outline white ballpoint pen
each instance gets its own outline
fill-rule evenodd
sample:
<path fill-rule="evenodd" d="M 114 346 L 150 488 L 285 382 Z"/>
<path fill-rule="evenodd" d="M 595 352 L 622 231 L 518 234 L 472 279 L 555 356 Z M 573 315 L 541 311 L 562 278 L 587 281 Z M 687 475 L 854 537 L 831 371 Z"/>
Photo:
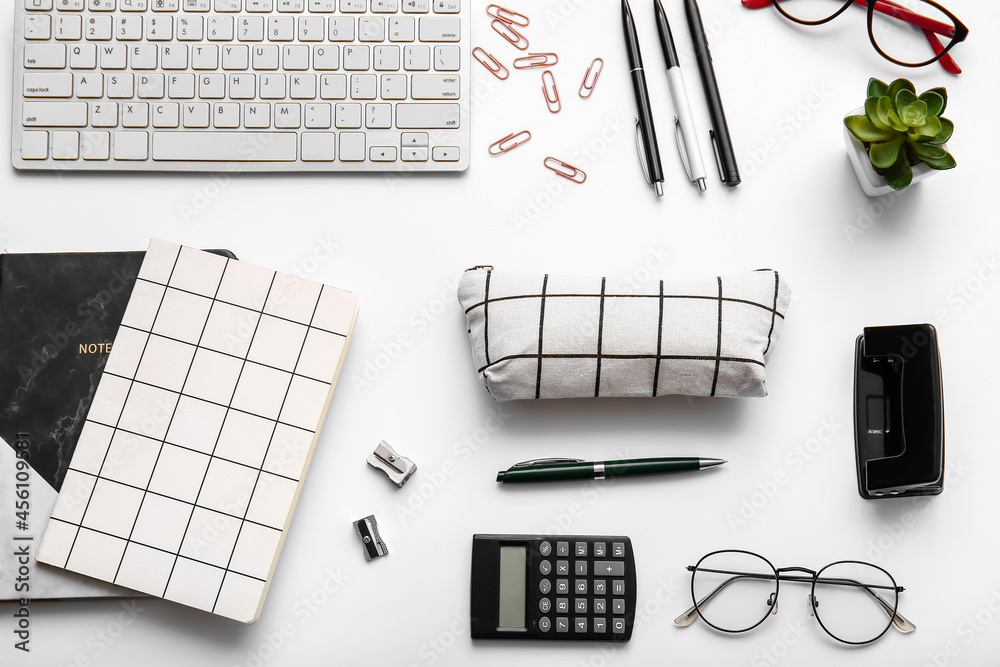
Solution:
<path fill-rule="evenodd" d="M 660 0 L 654 0 L 657 26 L 666 64 L 667 77 L 677 114 L 675 118 L 675 130 L 678 149 L 682 163 L 689 178 L 703 192 L 706 188 L 706 178 L 705 167 L 701 152 L 697 142 L 697 136 L 681 69 L 665 11 Z"/>

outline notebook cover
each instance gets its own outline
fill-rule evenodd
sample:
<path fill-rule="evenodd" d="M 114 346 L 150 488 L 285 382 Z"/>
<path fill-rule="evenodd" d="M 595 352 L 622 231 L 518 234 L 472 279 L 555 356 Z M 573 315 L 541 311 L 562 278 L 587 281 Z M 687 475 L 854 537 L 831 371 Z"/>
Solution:
<path fill-rule="evenodd" d="M 40 561 L 250 624 L 258 618 L 356 321 L 357 301 L 350 292 L 155 239 L 148 249 L 38 553 Z"/>
<path fill-rule="evenodd" d="M 9 545 L 16 536 L 20 546 L 28 545 L 32 553 L 53 508 L 95 392 L 113 340 L 120 323 L 145 251 L 125 252 L 37 253 L 0 253 L 0 440 L 0 497 L 9 508 L 18 500 L 16 469 L 18 454 L 31 466 L 19 476 L 29 484 L 27 526 L 23 530 L 15 520 L 0 523 L 0 541 Z M 32 566 L 27 588 L 17 579 L 20 564 L 11 549 L 3 549 L 0 554 L 0 599 L 109 597 L 135 594 L 130 591 L 48 566 Z"/>

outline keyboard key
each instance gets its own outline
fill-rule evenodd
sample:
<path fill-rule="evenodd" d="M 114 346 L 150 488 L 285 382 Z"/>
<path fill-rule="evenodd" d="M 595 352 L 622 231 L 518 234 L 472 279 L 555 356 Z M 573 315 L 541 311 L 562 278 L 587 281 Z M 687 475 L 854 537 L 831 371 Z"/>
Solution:
<path fill-rule="evenodd" d="M 55 18 L 54 36 L 58 40 L 78 40 L 82 39 L 82 18 L 78 15 L 60 15 Z"/>
<path fill-rule="evenodd" d="M 216 132 L 212 131 L 182 132 L 153 132 L 153 160 L 173 161 L 295 161 L 297 151 L 297 135 L 292 132 L 276 132 L 262 133 L 244 132 Z"/>
<path fill-rule="evenodd" d="M 165 75 L 160 72 L 155 74 L 146 74 L 138 76 L 138 97 L 141 99 L 162 99 L 165 94 Z"/>
<path fill-rule="evenodd" d="M 32 16 L 30 15 L 25 18 L 24 33 L 25 40 L 46 40 L 51 38 L 52 32 L 52 24 L 51 17 L 47 15 L 40 15 Z"/>
<path fill-rule="evenodd" d="M 33 11 L 31 10 L 38 11 L 51 10 L 53 0 L 24 0 L 24 6 L 26 10 Z"/>
<path fill-rule="evenodd" d="M 375 70 L 380 71 L 398 71 L 400 68 L 400 48 L 397 46 L 376 46 L 374 52 L 374 60 L 373 65 Z"/>
<path fill-rule="evenodd" d="M 425 148 L 402 148 L 402 160 L 408 162 L 426 162 L 428 159 L 428 149 L 424 147 Z M 564 585 L 559 584 L 567 580 L 557 580 L 557 593 L 564 593 L 568 592 L 568 583 Z"/>
<path fill-rule="evenodd" d="M 292 99 L 307 100 L 315 99 L 317 94 L 316 74 L 303 74 L 301 75 L 294 75 L 290 77 L 290 88 L 289 95 Z"/>
<path fill-rule="evenodd" d="M 612 548 L 614 558 L 624 558 L 625 554 L 625 543 L 613 543 Z"/>
<path fill-rule="evenodd" d="M 596 614 L 606 614 L 607 610 L 606 598 L 596 598 L 594 601 L 594 607 L 593 612 Z"/>
<path fill-rule="evenodd" d="M 569 612 L 569 598 L 556 598 L 556 613 L 564 614 Z"/>
<path fill-rule="evenodd" d="M 574 609 L 577 614 L 586 614 L 587 612 L 588 602 L 587 598 L 576 598 L 574 601 Z"/>
<path fill-rule="evenodd" d="M 213 106 L 213 124 L 216 129 L 234 129 L 240 127 L 241 115 L 241 105 L 238 103 L 220 103 Z"/>
<path fill-rule="evenodd" d="M 301 106 L 298 104 L 277 104 L 274 110 L 274 124 L 276 129 L 298 129 L 301 125 Z"/>
<path fill-rule="evenodd" d="M 331 17 L 329 20 L 329 28 L 328 30 L 329 40 L 335 42 L 341 41 L 352 42 L 355 38 L 355 19 L 352 17 Z"/>
<path fill-rule="evenodd" d="M 345 46 L 343 50 L 344 61 L 343 66 L 345 70 L 368 70 L 370 61 L 370 47 L 366 45 L 364 46 Z"/>
<path fill-rule="evenodd" d="M 313 67 L 317 70 L 335 70 L 339 68 L 339 55 L 340 47 L 336 45 L 328 45 L 324 46 L 315 46 L 313 52 Z"/>
<path fill-rule="evenodd" d="M 22 124 L 26 127 L 38 126 L 43 127 L 86 127 L 88 123 L 88 104 L 84 102 L 31 102 L 25 101 L 22 106 Z"/>
<path fill-rule="evenodd" d="M 458 42 L 460 39 L 460 19 L 456 17 L 424 17 L 419 19 L 419 40 L 422 42 Z"/>
<path fill-rule="evenodd" d="M 180 105 L 176 103 L 164 103 L 162 104 L 157 104 L 153 106 L 153 121 L 152 123 L 154 128 L 176 128 L 179 126 L 180 112 Z"/>
<path fill-rule="evenodd" d="M 587 561 L 583 560 L 574 561 L 574 574 L 578 576 L 587 576 Z"/>
<path fill-rule="evenodd" d="M 364 161 L 366 154 L 366 135 L 361 132 L 344 132 L 340 134 L 340 161 Z"/>
<path fill-rule="evenodd" d="M 329 162 L 335 159 L 335 133 L 322 133 L 306 132 L 302 134 L 302 161 L 324 161 Z"/>
<path fill-rule="evenodd" d="M 420 144 L 416 144 L 416 137 L 421 137 L 422 134 L 404 133 L 402 138 L 403 140 L 403 148 L 409 147 L 426 146 L 427 144 L 426 140 L 422 140 Z M 556 571 L 557 575 L 567 576 L 569 573 L 569 562 L 565 560 L 558 560 L 556 563 Z"/>
<path fill-rule="evenodd" d="M 547 595 L 551 590 L 551 581 L 548 579 L 542 579 L 539 583 L 539 592 L 544 595 Z"/>
<path fill-rule="evenodd" d="M 23 83 L 23 96 L 28 97 L 67 98 L 72 96 L 73 84 L 73 75 L 69 73 L 37 73 L 29 72 L 24 74 Z"/>
<path fill-rule="evenodd" d="M 266 103 L 262 104 L 248 103 L 244 105 L 244 124 L 246 128 L 262 129 L 266 129 L 270 127 L 270 119 L 271 105 Z"/>
<path fill-rule="evenodd" d="M 381 75 L 381 98 L 385 100 L 398 100 L 406 98 L 407 86 L 407 75 Z M 551 552 L 551 545 L 548 550 Z"/>
<path fill-rule="evenodd" d="M 388 38 L 390 42 L 413 42 L 415 39 L 415 19 L 411 17 L 393 18 L 388 20 Z"/>
<path fill-rule="evenodd" d="M 557 617 L 556 622 L 556 633 L 569 633 L 569 618 L 561 618 Z"/>
<path fill-rule="evenodd" d="M 44 160 L 48 158 L 48 153 L 49 135 L 47 131 L 23 131 L 21 134 L 21 158 L 25 160 Z"/>
<path fill-rule="evenodd" d="M 52 158 L 56 160 L 75 160 L 79 159 L 79 151 L 80 137 L 78 132 L 74 131 L 57 131 L 52 133 Z"/>
<path fill-rule="evenodd" d="M 129 128 L 146 128 L 149 124 L 149 107 L 148 103 L 127 103 L 122 105 L 122 126 Z"/>
<path fill-rule="evenodd" d="M 401 134 L 401 147 L 428 147 L 429 135 L 426 133 L 413 133 L 405 132 Z M 568 575 L 568 561 L 557 561 L 557 564 L 563 564 L 563 569 L 556 574 Z"/>
<path fill-rule="evenodd" d="M 66 46 L 61 44 L 26 44 L 24 48 L 24 64 L 25 68 L 34 69 L 63 69 L 66 65 Z"/>
<path fill-rule="evenodd" d="M 347 96 L 347 76 L 343 74 L 337 74 L 335 75 L 322 75 L 320 81 L 320 97 L 323 99 L 345 99 Z"/>
<path fill-rule="evenodd" d="M 438 71 L 459 71 L 461 64 L 461 50 L 459 46 L 453 45 L 439 45 L 434 48 L 434 68 Z"/>
<path fill-rule="evenodd" d="M 394 146 L 374 146 L 370 148 L 369 160 L 373 162 L 394 162 L 397 158 L 397 148 Z M 543 600 L 547 600 L 547 598 L 543 598 Z"/>
<path fill-rule="evenodd" d="M 119 161 L 136 160 L 146 160 L 148 157 L 148 134 L 144 132 L 119 132 L 115 134 L 114 151 L 114 159 Z"/>
<path fill-rule="evenodd" d="M 556 594 L 569 594 L 569 579 L 556 579 Z M 426 156 L 426 148 L 408 148 L 403 150 L 403 157 L 404 161 L 407 161 L 407 154 L 414 155 L 418 155 L 417 151 L 423 151 Z M 417 160 L 409 160 L 413 162 Z"/>
<path fill-rule="evenodd" d="M 587 633 L 587 618 L 583 617 L 576 617 L 574 626 L 576 634 Z"/>
<path fill-rule="evenodd" d="M 96 41 L 106 41 L 111 39 L 112 35 L 112 17 L 107 15 L 90 15 L 85 22 L 85 35 L 87 40 Z"/>
<path fill-rule="evenodd" d="M 602 634 L 607 632 L 607 626 L 605 618 L 594 618 L 593 627 L 593 631 L 596 633 L 600 633 Z"/>
<path fill-rule="evenodd" d="M 430 8 L 430 0 L 403 0 L 402 9 L 404 13 L 428 13 Z"/>
<path fill-rule="evenodd" d="M 612 629 L 613 633 L 618 634 L 624 634 L 625 630 L 625 618 L 613 618 L 612 623 Z"/>
<path fill-rule="evenodd" d="M 552 625 L 551 620 L 547 617 L 542 616 L 539 620 L 539 624 L 538 627 L 542 632 L 546 632 L 550 631 Z"/>
<path fill-rule="evenodd" d="M 625 593 L 625 582 L 622 580 L 614 580 L 612 583 L 612 594 L 616 596 L 623 596 Z"/>
<path fill-rule="evenodd" d="M 411 76 L 411 98 L 418 100 L 458 99 L 460 95 L 460 79 L 458 75 L 415 74 Z"/>
<path fill-rule="evenodd" d="M 596 542 L 594 545 L 594 552 L 593 554 L 595 558 L 606 558 L 606 543 L 602 542 Z"/>
<path fill-rule="evenodd" d="M 365 127 L 372 129 L 388 129 L 392 127 L 392 104 L 369 104 L 365 106 Z"/>
<path fill-rule="evenodd" d="M 252 74 L 241 74 L 239 75 L 230 75 L 229 80 L 229 96 L 233 99 L 254 99 L 256 95 L 256 75 Z"/>
<path fill-rule="evenodd" d="M 455 162 L 459 161 L 461 152 L 460 147 L 456 146 L 435 146 L 432 151 L 432 157 L 435 162 Z"/>
<path fill-rule="evenodd" d="M 89 161 L 104 161 L 110 158 L 110 132 L 82 132 L 81 152 L 83 159 Z"/>
<path fill-rule="evenodd" d="M 371 0 L 371 11 L 375 13 L 394 13 L 398 11 L 399 0 Z"/>
<path fill-rule="evenodd" d="M 543 613 L 547 613 L 551 610 L 552 606 L 550 599 L 546 597 L 544 597 L 539 600 L 539 611 Z"/>
<path fill-rule="evenodd" d="M 460 108 L 459 104 L 411 103 L 401 103 L 396 105 L 396 127 L 400 129 L 415 129 L 426 128 L 430 129 L 449 128 L 460 128 Z"/>
<path fill-rule="evenodd" d="M 574 582 L 575 589 L 574 589 L 576 593 L 582 595 L 587 593 L 588 581 L 585 579 L 576 579 Z"/>
<path fill-rule="evenodd" d="M 619 615 L 625 615 L 625 599 L 616 598 L 612 600 L 612 613 Z"/>
<path fill-rule="evenodd" d="M 305 108 L 305 127 L 312 129 L 329 129 L 332 124 L 332 106 L 329 104 L 308 104 Z"/>
<path fill-rule="evenodd" d="M 206 103 L 192 103 L 183 105 L 183 125 L 187 128 L 205 128 L 209 127 L 210 105 Z"/>
<path fill-rule="evenodd" d="M 361 100 L 375 99 L 377 95 L 377 75 L 366 74 L 364 75 L 351 75 L 351 95 L 352 99 Z"/>
<path fill-rule="evenodd" d="M 336 128 L 360 128 L 362 124 L 362 106 L 359 104 L 337 104 L 335 111 Z"/>
<path fill-rule="evenodd" d="M 607 593 L 606 580 L 594 580 L 594 593 L 598 595 L 603 595 Z"/>
<path fill-rule="evenodd" d="M 434 13 L 460 13 L 461 0 L 434 0 Z"/>
<path fill-rule="evenodd" d="M 426 71 L 430 69 L 431 52 L 430 47 L 424 46 L 406 46 L 404 49 L 404 55 L 403 59 L 404 69 L 408 71 Z"/>

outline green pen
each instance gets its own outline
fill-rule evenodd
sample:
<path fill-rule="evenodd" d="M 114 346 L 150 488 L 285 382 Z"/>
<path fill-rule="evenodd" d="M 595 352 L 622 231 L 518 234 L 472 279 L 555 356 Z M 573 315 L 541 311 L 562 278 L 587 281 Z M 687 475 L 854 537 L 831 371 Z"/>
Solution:
<path fill-rule="evenodd" d="M 691 457 L 675 457 L 671 458 L 650 458 L 588 462 L 581 459 L 556 458 L 538 459 L 518 463 L 508 469 L 497 473 L 497 483 L 517 483 L 601 479 L 617 477 L 662 474 L 700 470 L 720 465 L 728 462 L 722 459 Z"/>

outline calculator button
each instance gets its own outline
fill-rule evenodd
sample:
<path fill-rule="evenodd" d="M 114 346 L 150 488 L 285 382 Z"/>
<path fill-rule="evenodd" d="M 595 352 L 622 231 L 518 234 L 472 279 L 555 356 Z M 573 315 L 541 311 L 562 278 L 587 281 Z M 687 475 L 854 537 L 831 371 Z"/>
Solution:
<path fill-rule="evenodd" d="M 612 546 L 613 557 L 618 558 L 624 558 L 625 554 L 625 543 L 613 543 Z"/>
<path fill-rule="evenodd" d="M 575 570 L 575 574 L 579 576 L 587 576 L 587 561 L 574 561 Z"/>
<path fill-rule="evenodd" d="M 569 557 L 569 542 L 557 542 L 556 546 L 557 556 L 560 557 Z"/>
<path fill-rule="evenodd" d="M 606 557 L 606 543 L 602 542 L 598 542 L 594 544 L 594 551 L 593 555 L 597 558 L 602 558 Z"/>
<path fill-rule="evenodd" d="M 598 595 L 602 595 L 606 594 L 607 590 L 606 581 L 604 580 L 594 580 L 594 594 Z"/>
<path fill-rule="evenodd" d="M 612 583 L 612 594 L 616 596 L 623 596 L 625 593 L 625 582 L 622 580 L 614 580 Z"/>
<path fill-rule="evenodd" d="M 583 579 L 578 579 L 574 581 L 575 587 L 574 589 L 577 594 L 587 594 L 587 580 Z"/>
<path fill-rule="evenodd" d="M 557 594 L 567 594 L 569 591 L 569 579 L 556 579 L 556 590 Z"/>
<path fill-rule="evenodd" d="M 587 618 L 575 618 L 575 633 L 587 633 Z"/>
<path fill-rule="evenodd" d="M 605 614 L 607 610 L 605 598 L 596 598 L 594 601 L 594 610 L 593 610 L 595 614 Z"/>
<path fill-rule="evenodd" d="M 550 574 L 552 569 L 551 561 L 547 560 L 542 560 L 539 565 L 539 570 L 541 575 L 546 576 Z"/>
<path fill-rule="evenodd" d="M 612 613 L 619 615 L 625 615 L 625 600 L 616 598 L 612 600 Z"/>
<path fill-rule="evenodd" d="M 575 542 L 575 555 L 578 557 L 587 557 L 587 542 Z"/>
<path fill-rule="evenodd" d="M 568 613 L 569 609 L 569 602 L 568 598 L 556 598 L 556 612 L 562 614 Z"/>
<path fill-rule="evenodd" d="M 606 618 L 595 618 L 593 626 L 595 633 L 604 633 L 607 631 L 606 622 Z"/>
<path fill-rule="evenodd" d="M 602 561 L 594 561 L 594 573 L 606 576 L 624 576 L 625 572 L 625 565 L 624 561 L 611 561 L 606 560 Z"/>
<path fill-rule="evenodd" d="M 548 613 L 551 609 L 552 604 L 549 598 L 544 597 L 539 600 L 539 611 L 543 613 Z"/>
<path fill-rule="evenodd" d="M 543 616 L 539 621 L 538 628 L 543 632 L 548 632 L 551 628 L 551 622 L 549 618 Z"/>
<path fill-rule="evenodd" d="M 569 633 L 569 619 L 557 617 L 556 620 L 556 633 Z"/>
<path fill-rule="evenodd" d="M 542 541 L 539 547 L 539 551 L 540 555 L 544 557 L 548 557 L 551 553 L 552 549 L 551 543 L 547 541 Z"/>
<path fill-rule="evenodd" d="M 587 614 L 587 598 L 575 598 L 575 604 L 574 609 L 577 614 Z"/>
<path fill-rule="evenodd" d="M 539 592 L 544 595 L 549 593 L 552 587 L 550 579 L 542 579 L 539 583 Z"/>
<path fill-rule="evenodd" d="M 558 560 L 556 563 L 556 575 L 569 575 L 569 561 L 563 560 Z"/>
<path fill-rule="evenodd" d="M 612 631 L 617 634 L 624 634 L 625 630 L 625 618 L 612 618 Z"/>

